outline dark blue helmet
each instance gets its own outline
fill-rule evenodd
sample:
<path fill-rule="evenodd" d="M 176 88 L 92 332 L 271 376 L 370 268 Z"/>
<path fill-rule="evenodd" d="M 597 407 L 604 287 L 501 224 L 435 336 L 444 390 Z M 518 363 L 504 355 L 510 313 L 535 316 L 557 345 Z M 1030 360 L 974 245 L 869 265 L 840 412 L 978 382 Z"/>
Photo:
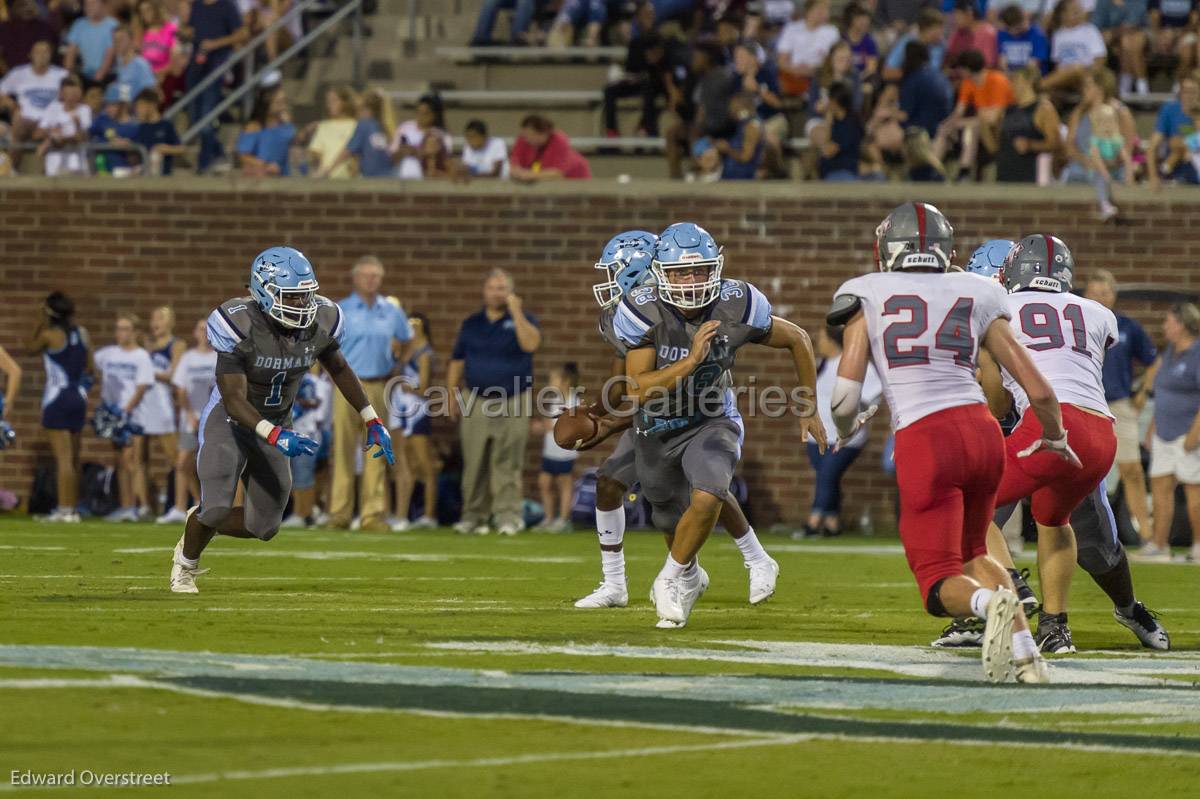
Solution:
<path fill-rule="evenodd" d="M 607 244 L 594 268 L 605 270 L 606 281 L 593 286 L 594 296 L 601 307 L 607 308 L 619 301 L 622 295 L 651 279 L 651 267 L 658 238 L 652 233 L 640 230 L 631 230 L 617 234 Z"/>
<path fill-rule="evenodd" d="M 312 324 L 315 319 L 317 310 L 316 293 L 319 288 L 314 269 L 308 259 L 299 251 L 290 247 L 280 246 L 267 249 L 255 257 L 251 267 L 249 284 L 252 296 L 261 310 L 274 320 L 285 327 L 303 329 Z"/>

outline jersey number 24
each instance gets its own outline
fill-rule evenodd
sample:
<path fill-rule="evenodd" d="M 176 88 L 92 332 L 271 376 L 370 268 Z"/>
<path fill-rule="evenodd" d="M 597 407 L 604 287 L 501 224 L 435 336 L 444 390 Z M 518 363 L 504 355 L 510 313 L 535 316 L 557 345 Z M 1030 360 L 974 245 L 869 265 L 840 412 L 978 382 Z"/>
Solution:
<path fill-rule="evenodd" d="M 886 317 L 907 315 L 907 320 L 894 321 L 883 332 L 884 349 L 889 369 L 930 364 L 930 346 L 924 345 L 902 346 L 901 341 L 908 339 L 919 339 L 929 330 L 928 305 L 921 297 L 914 295 L 894 295 L 884 303 L 882 316 Z M 976 343 L 971 331 L 971 318 L 974 300 L 969 297 L 959 297 L 939 325 L 934 337 L 934 348 L 952 353 L 956 365 L 974 369 Z"/>

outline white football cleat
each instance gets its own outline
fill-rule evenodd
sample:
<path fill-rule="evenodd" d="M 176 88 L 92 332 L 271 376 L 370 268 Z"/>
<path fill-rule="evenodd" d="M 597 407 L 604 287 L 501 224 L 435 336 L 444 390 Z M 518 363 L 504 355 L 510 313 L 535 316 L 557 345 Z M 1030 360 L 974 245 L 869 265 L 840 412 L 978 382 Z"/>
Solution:
<path fill-rule="evenodd" d="M 574 607 L 584 609 L 613 608 L 625 608 L 628 603 L 628 589 L 626 583 L 613 584 L 603 580 L 593 592 L 575 602 Z"/>
<path fill-rule="evenodd" d="M 674 626 L 680 627 L 686 624 L 688 614 L 684 606 L 684 595 L 687 589 L 682 577 L 670 578 L 659 576 L 653 583 L 651 591 L 652 600 L 660 620 L 667 622 Z"/>
<path fill-rule="evenodd" d="M 170 590 L 174 593 L 199 593 L 195 580 L 197 576 L 206 573 L 208 569 L 193 568 L 181 563 L 184 538 L 183 535 L 175 547 L 170 575 Z"/>
<path fill-rule="evenodd" d="M 1019 604 L 1015 593 L 1007 588 L 997 588 L 988 603 L 985 630 L 983 635 L 981 660 L 986 677 L 991 683 L 1005 683 L 1013 677 L 1012 639 L 1014 618 Z"/>
<path fill-rule="evenodd" d="M 1049 669 L 1044 658 L 1037 654 L 1032 657 L 1013 661 L 1017 683 L 1030 684 L 1046 684 L 1050 682 Z"/>
<path fill-rule="evenodd" d="M 696 573 L 690 581 L 685 580 L 684 607 L 686 612 L 690 617 L 690 613 L 696 603 L 705 593 L 709 585 L 709 574 L 697 563 L 695 567 Z"/>
<path fill-rule="evenodd" d="M 1113 615 L 1117 622 L 1131 630 L 1137 637 L 1144 647 L 1160 651 L 1166 651 L 1170 649 L 1170 641 L 1169 634 L 1157 620 L 1157 616 L 1154 612 L 1149 610 L 1140 602 L 1135 602 L 1134 609 L 1131 615 L 1127 616 L 1114 608 Z"/>
<path fill-rule="evenodd" d="M 767 600 L 775 593 L 777 579 L 780 572 L 780 567 L 774 559 L 768 557 L 763 561 L 752 565 L 748 563 L 744 564 L 749 573 L 749 604 L 757 605 Z"/>
<path fill-rule="evenodd" d="M 156 524 L 172 524 L 185 521 L 187 516 L 186 512 L 176 507 L 171 507 L 167 512 L 161 515 L 155 520 Z"/>

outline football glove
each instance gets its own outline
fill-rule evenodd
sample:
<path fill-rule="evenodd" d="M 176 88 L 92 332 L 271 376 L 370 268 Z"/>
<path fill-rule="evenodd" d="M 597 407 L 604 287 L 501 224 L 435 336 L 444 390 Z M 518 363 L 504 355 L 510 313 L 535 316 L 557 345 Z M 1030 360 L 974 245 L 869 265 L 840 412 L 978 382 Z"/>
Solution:
<path fill-rule="evenodd" d="M 840 451 L 841 448 L 861 430 L 864 425 L 875 415 L 879 408 L 879 404 L 874 404 L 857 414 L 855 418 L 852 430 L 847 434 L 839 437 L 833 449 L 834 452 Z"/>
<path fill-rule="evenodd" d="M 274 446 L 290 458 L 306 455 L 315 455 L 319 448 L 319 444 L 313 440 L 289 430 L 276 426 L 270 435 L 266 437 L 267 442 Z"/>
<path fill-rule="evenodd" d="M 1045 450 L 1056 455 L 1077 468 L 1081 468 L 1082 464 L 1079 458 L 1069 446 L 1067 432 L 1065 429 L 1061 438 L 1053 440 L 1044 437 L 1039 439 L 1025 449 L 1018 452 L 1017 457 L 1022 458 L 1028 457 L 1039 451 Z"/>
<path fill-rule="evenodd" d="M 374 453 L 373 458 L 385 457 L 388 465 L 394 465 L 395 461 L 390 433 L 379 417 L 367 422 L 367 433 L 364 451 L 374 446 L 378 447 L 378 451 Z"/>

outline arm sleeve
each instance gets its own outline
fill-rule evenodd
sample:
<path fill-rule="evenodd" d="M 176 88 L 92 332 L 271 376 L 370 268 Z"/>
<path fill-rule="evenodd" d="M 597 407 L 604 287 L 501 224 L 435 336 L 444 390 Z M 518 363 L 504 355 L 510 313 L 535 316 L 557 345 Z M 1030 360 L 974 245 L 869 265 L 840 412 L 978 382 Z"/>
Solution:
<path fill-rule="evenodd" d="M 218 307 L 211 312 L 207 321 L 206 334 L 209 344 L 219 353 L 233 353 L 238 344 L 242 342 L 245 338 L 244 334 L 229 320 L 222 308 Z"/>
<path fill-rule="evenodd" d="M 621 301 L 613 318 L 613 326 L 614 332 L 620 341 L 630 348 L 638 348 L 649 344 L 653 328 L 650 321 L 633 309 L 626 299 Z"/>
<path fill-rule="evenodd" d="M 762 292 L 750 283 L 746 283 L 748 291 L 747 306 L 745 313 L 745 323 L 754 328 L 756 332 L 750 336 L 749 340 L 756 342 L 761 340 L 770 332 L 772 325 L 772 305 Z"/>

